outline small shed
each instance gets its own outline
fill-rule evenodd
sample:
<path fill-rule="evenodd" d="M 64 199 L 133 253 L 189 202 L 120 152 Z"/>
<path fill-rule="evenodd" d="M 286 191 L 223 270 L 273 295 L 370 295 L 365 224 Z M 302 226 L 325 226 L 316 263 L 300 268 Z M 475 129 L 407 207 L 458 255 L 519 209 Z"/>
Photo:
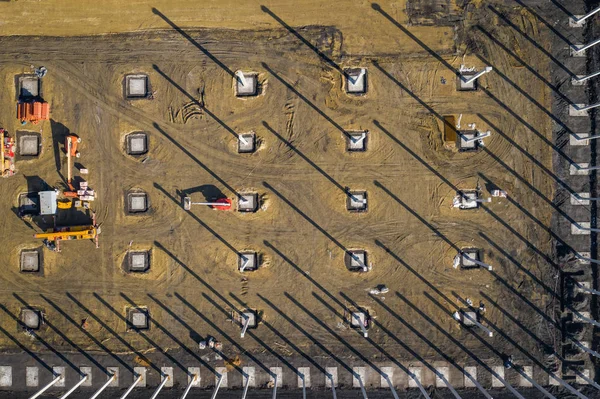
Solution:
<path fill-rule="evenodd" d="M 54 191 L 45 191 L 39 192 L 40 206 L 40 215 L 55 215 L 57 212 L 57 192 L 53 190 Z"/>

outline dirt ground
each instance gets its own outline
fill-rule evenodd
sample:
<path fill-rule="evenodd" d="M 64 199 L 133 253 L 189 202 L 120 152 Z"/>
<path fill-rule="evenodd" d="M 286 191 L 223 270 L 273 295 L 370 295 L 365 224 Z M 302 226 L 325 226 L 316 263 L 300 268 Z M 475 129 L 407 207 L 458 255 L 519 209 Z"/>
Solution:
<path fill-rule="evenodd" d="M 504 352 L 527 359 L 513 344 L 543 362 L 541 347 L 516 322 L 553 346 L 555 331 L 539 314 L 551 311 L 556 299 L 540 282 L 554 289 L 550 224 L 554 182 L 543 168 L 551 169 L 550 88 L 523 65 L 532 65 L 541 76 L 548 76 L 546 56 L 477 1 L 464 9 L 451 2 L 431 2 L 437 12 L 409 16 L 404 1 L 381 1 L 381 13 L 364 1 L 322 2 L 312 0 L 257 2 L 218 1 L 192 7 L 186 0 L 120 2 L 32 1 L 0 2 L 0 125 L 10 131 L 41 132 L 44 145 L 39 159 L 17 161 L 18 175 L 0 181 L 1 233 L 0 344 L 5 351 L 18 350 L 17 343 L 38 350 L 135 352 L 195 348 L 199 336 L 213 335 L 225 343 L 224 352 L 233 357 L 240 349 L 257 354 L 270 350 L 285 356 L 298 355 L 297 349 L 316 357 L 324 354 L 315 341 L 343 357 L 352 356 L 348 343 L 369 359 L 385 359 L 384 351 L 399 360 L 415 359 L 408 347 L 426 359 L 442 359 L 436 348 L 459 362 L 470 358 L 441 331 L 449 332 L 480 358 L 496 362 Z M 85 178 L 99 195 L 93 206 L 102 227 L 99 250 L 89 241 L 62 242 L 60 254 L 44 249 L 44 276 L 19 273 L 19 250 L 42 245 L 31 236 L 40 229 L 14 214 L 19 193 L 39 190 L 43 183 L 62 189 L 66 163 L 61 138 L 68 131 L 82 137 L 80 163 L 91 171 Z M 15 117 L 15 77 L 43 64 L 50 71 L 43 79 L 43 98 L 51 104 L 51 121 L 21 126 Z M 478 129 L 493 132 L 480 152 L 460 153 L 444 146 L 442 116 L 462 114 L 462 124 L 476 123 Z M 198 205 L 189 212 L 182 210 L 180 192 L 188 192 L 196 202 L 219 191 L 230 198 L 246 190 L 259 193 L 263 207 L 254 214 L 215 211 Z M 461 329 L 450 314 L 462 305 L 460 297 L 484 302 L 494 338 Z M 496 198 L 471 212 L 451 208 L 456 189 L 473 189 L 479 184 L 486 198 L 495 186 L 507 191 L 510 198 Z M 495 7 L 542 46 L 549 41 L 533 15 L 513 4 Z M 26 304 L 44 309 L 48 321 L 38 341 L 18 332 L 16 318 Z M 481 247 L 494 272 L 457 270 L 451 266 L 457 247 Z M 480 69 L 491 64 L 495 71 L 481 78 L 478 92 L 458 92 L 453 70 L 462 64 Z M 239 339 L 239 326 L 230 321 L 231 310 L 248 306 L 260 311 L 263 322 L 250 338 Z M 130 101 L 123 98 L 123 76 L 133 73 L 147 73 L 154 98 Z M 346 95 L 340 67 L 368 67 L 368 94 L 359 97 Z M 235 98 L 232 70 L 256 71 L 263 91 L 257 98 Z M 346 308 L 364 306 L 374 318 L 368 341 L 341 322 Z M 145 335 L 128 331 L 123 316 L 131 305 L 148 306 L 154 324 Z M 126 274 L 121 265 L 129 249 L 151 249 L 151 270 L 145 275 Z M 343 264 L 345 249 L 367 249 L 372 270 L 364 274 L 348 273 Z M 126 215 L 124 197 L 130 189 L 142 189 L 149 194 L 150 210 L 146 215 Z M 124 153 L 125 134 L 140 131 L 149 134 L 149 153 L 136 159 Z M 237 271 L 237 250 L 258 250 L 264 264 L 258 271 L 242 274 Z M 368 191 L 369 207 L 367 213 L 348 213 L 343 188 Z M 347 153 L 343 130 L 369 130 L 367 153 Z M 237 154 L 235 135 L 254 131 L 261 145 L 255 154 Z M 382 283 L 391 291 L 372 299 L 367 291 Z M 426 335 L 430 346 L 403 323 Z M 78 326 L 86 317 L 90 326 L 84 332 Z M 523 122 L 536 127 L 535 135 Z"/>

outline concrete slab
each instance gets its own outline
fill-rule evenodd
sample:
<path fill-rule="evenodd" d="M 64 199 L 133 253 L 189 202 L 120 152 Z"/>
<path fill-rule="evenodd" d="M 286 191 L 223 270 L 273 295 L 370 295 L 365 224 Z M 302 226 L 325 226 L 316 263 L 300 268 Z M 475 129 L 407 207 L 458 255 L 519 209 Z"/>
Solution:
<path fill-rule="evenodd" d="M 187 369 L 188 373 L 187 384 L 189 385 L 192 381 L 193 376 L 196 376 L 196 379 L 192 386 L 193 387 L 200 387 L 201 385 L 201 372 L 200 367 L 188 367 Z"/>
<path fill-rule="evenodd" d="M 236 83 L 236 96 L 240 97 L 244 97 L 253 96 L 257 95 L 258 89 L 258 74 L 251 72 L 245 72 L 237 71 L 234 78 Z M 241 72 L 243 79 L 241 79 L 237 74 Z"/>
<path fill-rule="evenodd" d="M 411 366 L 413 367 L 409 367 L 409 375 L 408 384 L 409 388 L 418 388 L 418 383 L 414 380 L 418 380 L 421 384 L 422 380 L 422 367 L 418 366 Z"/>
<path fill-rule="evenodd" d="M 304 379 L 304 384 L 307 389 L 311 388 L 311 371 L 310 367 L 298 367 L 298 388 L 302 388 L 302 376 Z"/>
<path fill-rule="evenodd" d="M 347 196 L 347 200 L 346 207 L 347 205 L 347 210 L 355 212 L 365 212 L 368 208 L 368 197 L 366 191 L 349 191 Z"/>
<path fill-rule="evenodd" d="M 465 366 L 464 369 L 464 375 L 463 373 L 464 381 L 464 387 L 467 388 L 471 388 L 476 387 L 476 385 L 473 380 L 477 381 L 477 367 L 475 366 Z"/>
<path fill-rule="evenodd" d="M 148 139 L 147 134 L 142 132 L 132 133 L 126 136 L 127 152 L 130 155 L 141 155 L 147 153 L 148 149 Z"/>
<path fill-rule="evenodd" d="M 562 379 L 560 369 L 554 373 L 554 376 L 550 375 L 548 377 L 548 384 L 551 386 L 562 386 L 561 382 L 556 379 L 555 376 Z"/>
<path fill-rule="evenodd" d="M 147 386 L 147 368 L 145 367 L 134 367 L 134 372 L 133 376 L 132 383 L 139 377 L 137 376 L 141 376 L 141 379 L 136 386 L 137 387 L 143 388 Z"/>
<path fill-rule="evenodd" d="M 65 367 L 59 366 L 52 367 L 52 368 L 54 376 L 59 376 L 61 377 L 58 381 L 54 386 L 57 387 L 65 387 Z"/>
<path fill-rule="evenodd" d="M 244 193 L 239 195 L 238 202 L 238 211 L 243 212 L 256 212 L 259 206 L 258 199 L 258 193 Z"/>
<path fill-rule="evenodd" d="M 40 79 L 36 76 L 24 76 L 20 78 L 20 92 L 19 94 L 22 99 L 29 99 L 40 95 Z"/>
<path fill-rule="evenodd" d="M 578 254 L 582 257 L 587 259 L 591 259 L 591 253 L 589 252 L 578 252 Z M 586 260 L 578 258 L 577 260 L 578 264 L 582 265 L 590 265 L 590 262 Z"/>
<path fill-rule="evenodd" d="M 458 82 L 457 83 L 458 90 L 463 91 L 472 91 L 477 90 L 477 82 L 478 78 L 468 83 L 465 82 L 465 80 L 469 80 L 471 77 L 475 76 L 476 73 L 463 73 L 462 75 L 457 77 Z"/>
<path fill-rule="evenodd" d="M 589 167 L 589 163 L 582 163 L 584 162 L 576 164 L 571 164 L 569 168 L 569 172 L 571 176 L 580 175 L 588 175 L 590 174 L 590 170 L 586 169 L 581 169 Z"/>
<path fill-rule="evenodd" d="M 367 150 L 368 141 L 369 137 L 368 131 L 360 131 L 346 132 L 346 150 L 350 152 L 362 152 Z"/>
<path fill-rule="evenodd" d="M 580 312 L 573 312 L 573 320 L 578 322 L 582 322 L 586 323 L 587 321 L 587 319 L 591 319 L 591 316 L 589 311 L 582 311 Z"/>
<path fill-rule="evenodd" d="M 164 388 L 168 388 L 173 387 L 174 382 L 173 367 L 161 367 L 161 383 L 166 378 L 168 378 L 167 382 L 165 383 Z"/>
<path fill-rule="evenodd" d="M 17 148 L 18 148 L 18 152 L 20 156 L 38 156 L 40 152 L 41 143 L 40 142 L 40 136 L 35 134 L 27 135 L 28 134 L 23 134 L 19 136 L 19 140 Z"/>
<path fill-rule="evenodd" d="M 113 366 L 108 366 L 110 367 L 106 367 L 108 374 L 106 378 L 108 380 L 110 379 L 113 374 L 115 377 L 108 386 L 111 387 L 118 387 L 119 385 L 119 367 Z"/>
<path fill-rule="evenodd" d="M 576 383 L 581 385 L 585 385 L 590 384 L 585 380 L 587 379 L 582 378 L 579 374 L 576 374 Z M 580 373 L 583 374 L 585 377 L 590 378 L 591 373 L 589 369 L 585 369 Z"/>
<path fill-rule="evenodd" d="M 134 213 L 139 212 L 143 212 L 147 211 L 147 193 L 128 193 L 128 199 L 129 211 Z"/>
<path fill-rule="evenodd" d="M 349 94 L 353 94 L 358 95 L 367 93 L 368 83 L 368 72 L 366 68 L 353 68 L 351 69 L 345 69 L 346 81 L 346 92 Z"/>
<path fill-rule="evenodd" d="M 368 260 L 368 256 L 366 250 L 350 250 L 346 252 L 345 260 L 345 264 L 347 268 L 351 271 L 365 271 L 365 266 L 368 270 L 368 266 L 367 264 Z"/>
<path fill-rule="evenodd" d="M 40 310 L 34 309 L 21 309 L 21 320 L 27 328 L 34 330 L 38 330 L 41 326 L 43 320 L 42 315 Z"/>
<path fill-rule="evenodd" d="M 148 92 L 148 75 L 139 74 L 137 75 L 128 75 L 126 78 L 126 94 L 128 98 L 143 98 L 147 96 Z"/>
<path fill-rule="evenodd" d="M 269 368 L 270 372 L 270 382 L 274 384 L 274 376 L 278 377 L 277 378 L 277 388 L 281 388 L 283 383 L 283 378 L 282 367 L 271 367 Z"/>
<path fill-rule="evenodd" d="M 439 388 L 442 387 L 447 387 L 447 383 L 443 380 L 449 381 L 450 375 L 450 370 L 448 366 L 439 366 L 435 368 L 437 372 L 435 378 L 435 386 Z M 445 379 L 443 379 L 439 376 L 441 375 Z M 440 375 L 438 375 L 439 372 Z"/>
<path fill-rule="evenodd" d="M 256 387 L 256 372 L 255 367 L 243 367 L 242 371 L 245 375 L 244 374 L 242 380 L 244 387 L 246 383 L 246 380 L 248 380 L 249 387 Z"/>
<path fill-rule="evenodd" d="M 258 256 L 256 252 L 249 251 L 245 251 L 238 254 L 238 270 L 243 271 L 250 271 L 257 270 L 258 266 Z"/>
<path fill-rule="evenodd" d="M 10 366 L 0 366 L 0 387 L 11 387 L 12 385 L 12 367 Z"/>
<path fill-rule="evenodd" d="M 491 366 L 492 369 L 496 375 L 503 379 L 505 378 L 505 370 L 504 366 Z M 495 388 L 505 387 L 504 383 L 500 380 L 493 374 L 492 375 L 492 387 Z"/>
<path fill-rule="evenodd" d="M 253 133 L 246 133 L 238 136 L 238 153 L 251 153 L 255 151 L 256 147 L 256 135 Z"/>
<path fill-rule="evenodd" d="M 20 270 L 23 272 L 40 272 L 40 253 L 36 250 L 22 250 L 20 256 Z"/>
<path fill-rule="evenodd" d="M 571 225 L 571 234 L 574 235 L 590 235 L 592 231 L 586 229 L 590 228 L 590 222 L 577 222 L 578 225 L 572 224 Z"/>
<path fill-rule="evenodd" d="M 572 104 L 570 105 L 569 106 L 569 116 L 574 117 L 585 117 L 589 116 L 589 114 L 588 110 L 584 110 L 580 109 L 583 108 L 587 106 L 587 104 Z"/>
<path fill-rule="evenodd" d="M 532 379 L 533 379 L 533 367 L 531 366 L 524 366 L 521 372 L 525 375 L 520 374 L 519 379 L 519 386 L 522 387 L 531 387 L 533 386 L 531 382 L 524 376 L 526 376 Z"/>
<path fill-rule="evenodd" d="M 380 376 L 380 387 L 383 388 L 389 388 L 389 385 L 391 383 L 393 388 L 395 386 L 394 379 L 394 369 L 393 367 L 389 367 L 385 366 L 387 367 L 380 367 L 381 373 L 384 374 Z M 388 382 L 388 381 L 385 377 L 386 375 L 389 380 L 389 384 Z"/>
<path fill-rule="evenodd" d="M 584 205 L 588 205 L 590 204 L 590 200 L 580 199 L 581 198 L 590 198 L 590 193 L 588 192 L 579 192 L 581 193 L 577 193 L 579 197 L 579 198 L 573 194 L 570 195 L 570 204 L 575 206 Z"/>
<path fill-rule="evenodd" d="M 352 381 L 353 388 L 360 388 L 361 386 L 361 381 L 364 387 L 366 383 L 366 368 L 364 367 L 354 367 L 352 368 L 353 372 L 353 376 Z"/>
<path fill-rule="evenodd" d="M 587 50 L 580 51 L 576 51 L 573 47 L 578 48 L 580 48 L 584 46 L 584 44 L 579 44 L 581 43 L 577 44 L 573 44 L 573 45 L 568 47 L 569 49 L 570 57 L 579 58 L 587 57 L 586 56 L 586 52 Z"/>
<path fill-rule="evenodd" d="M 336 387 L 338 386 L 338 368 L 336 367 L 327 367 L 325 368 L 327 375 L 325 375 L 325 384 L 327 388 L 331 388 L 332 386 L 332 380 L 333 382 L 333 386 Z"/>
<path fill-rule="evenodd" d="M 586 84 L 588 82 L 579 80 L 585 77 L 585 75 L 576 75 L 577 79 L 576 78 L 572 78 L 571 81 L 572 86 L 582 86 Z"/>
<path fill-rule="evenodd" d="M 569 27 L 574 28 L 581 28 L 585 26 L 586 20 L 582 21 L 575 21 L 573 18 L 579 19 L 585 15 L 574 15 L 573 17 L 569 17 Z"/>
<path fill-rule="evenodd" d="M 215 375 L 215 384 L 217 383 L 219 379 L 219 375 L 223 376 L 222 377 L 221 388 L 227 388 L 228 386 L 228 379 L 227 368 L 225 367 L 216 367 L 215 370 L 217 373 L 217 375 Z"/>
<path fill-rule="evenodd" d="M 148 270 L 150 266 L 150 253 L 147 251 L 130 251 L 127 255 L 128 257 L 129 271 L 136 272 L 144 272 Z"/>
<path fill-rule="evenodd" d="M 26 367 L 26 386 L 29 387 L 38 387 L 39 385 L 39 368 L 37 367 L 30 366 Z"/>
<path fill-rule="evenodd" d="M 572 146 L 585 146 L 589 145 L 590 141 L 590 140 L 584 138 L 590 137 L 590 133 L 570 133 L 569 144 Z"/>

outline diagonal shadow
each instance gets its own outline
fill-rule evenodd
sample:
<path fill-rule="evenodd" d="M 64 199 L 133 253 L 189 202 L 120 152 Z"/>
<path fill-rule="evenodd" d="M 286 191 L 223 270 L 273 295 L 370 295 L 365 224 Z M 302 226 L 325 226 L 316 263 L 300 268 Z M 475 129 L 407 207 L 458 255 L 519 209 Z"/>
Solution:
<path fill-rule="evenodd" d="M 197 48 L 206 56 L 214 62 L 221 68 L 226 72 L 233 77 L 235 76 L 235 73 L 224 64 L 201 45 L 197 42 L 188 34 L 157 9 L 152 6 L 152 12 L 158 16 L 162 19 L 168 24 L 176 31 L 180 34 L 193 45 Z"/>
<path fill-rule="evenodd" d="M 303 101 L 331 124 L 338 130 L 344 134 L 345 136 L 350 137 L 346 131 L 336 122 L 330 117 L 322 111 L 306 97 L 303 95 L 289 83 L 278 74 L 270 68 L 267 64 L 263 62 L 262 65 L 267 71 Z"/>
<path fill-rule="evenodd" d="M 233 193 L 239 198 L 239 193 L 231 186 L 214 172 L 203 163 L 188 150 L 167 133 L 165 130 L 160 127 L 157 123 L 153 122 L 153 127 L 166 138 L 203 169 L 214 178 Z"/>
<path fill-rule="evenodd" d="M 513 0 L 517 3 L 533 15 L 534 15 L 537 20 L 541 22 L 550 30 L 570 46 L 574 45 L 570 40 L 554 27 L 555 24 L 549 22 L 545 19 L 531 7 L 527 5 L 521 0 Z M 566 11 L 561 5 L 560 7 L 564 11 Z M 570 14 L 568 10 L 566 14 Z M 553 1 L 555 0 L 550 0 Z"/>
<path fill-rule="evenodd" d="M 204 222 L 200 218 L 190 211 L 185 211 L 189 215 L 205 229 L 208 231 L 216 238 L 225 245 L 232 251 L 236 254 L 239 252 L 227 241 L 219 234 Z M 181 204 L 180 200 L 173 196 L 168 192 L 158 183 L 154 183 L 154 187 L 160 191 L 172 201 L 178 205 L 182 205 Z M 165 249 L 161 246 L 160 246 L 163 250 Z M 156 242 L 155 244 L 161 245 Z"/>
<path fill-rule="evenodd" d="M 25 346 L 19 341 L 11 334 L 2 327 L 0 325 L 0 331 L 5 335 L 16 345 L 25 353 L 26 353 L 42 366 L 44 368 L 54 374 L 53 368 L 39 357 L 38 355 Z"/>
<path fill-rule="evenodd" d="M 33 330 L 29 329 L 30 333 L 45 347 L 56 356 L 62 360 L 66 364 L 73 369 L 79 373 L 81 373 L 78 366 L 73 363 L 51 345 L 38 334 Z M 21 320 L 20 318 L 16 316 L 2 304 L 0 304 L 0 308 L 11 318 L 16 321 L 19 327 L 25 330 L 27 327 Z M 26 305 L 24 302 L 25 306 L 30 306 Z M 48 323 L 45 321 L 46 325 Z M 52 368 L 49 369 L 52 371 Z"/>
<path fill-rule="evenodd" d="M 127 362 L 122 359 L 118 355 L 114 353 L 99 340 L 86 330 L 75 320 L 71 317 L 61 308 L 55 303 L 44 295 L 40 294 L 41 297 L 51 306 L 89 339 L 97 346 L 114 359 L 126 368 L 131 369 Z M 108 370 L 104 366 L 92 359 L 90 359 L 95 365 L 105 373 L 108 374 Z"/>
<path fill-rule="evenodd" d="M 148 358 L 141 352 L 137 350 L 122 337 L 105 323 L 104 321 L 97 316 L 89 309 L 84 305 L 76 298 L 68 292 L 66 294 L 68 298 L 84 311 L 97 322 L 107 331 L 110 333 L 122 344 L 131 352 L 133 353 L 155 370 L 160 372 L 160 368 L 158 366 L 154 365 L 152 361 Z M 124 367 L 134 374 L 133 368 L 127 364 L 125 364 Z"/>

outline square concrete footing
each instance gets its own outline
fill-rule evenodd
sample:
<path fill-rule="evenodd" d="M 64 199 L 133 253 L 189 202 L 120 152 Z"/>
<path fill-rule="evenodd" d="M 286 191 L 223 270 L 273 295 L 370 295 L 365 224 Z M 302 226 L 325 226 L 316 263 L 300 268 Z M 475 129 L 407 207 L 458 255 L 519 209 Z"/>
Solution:
<path fill-rule="evenodd" d="M 588 260 L 584 260 L 587 259 L 591 259 L 591 253 L 589 252 L 578 252 L 579 256 L 585 259 L 578 258 L 577 261 L 580 265 L 590 265 L 590 263 Z"/>
<path fill-rule="evenodd" d="M 469 130 L 467 131 L 457 131 L 457 138 L 456 145 L 458 150 L 462 152 L 476 151 L 480 148 L 480 144 L 479 140 L 471 140 L 475 138 L 479 135 L 478 130 Z"/>
<path fill-rule="evenodd" d="M 257 193 L 241 193 L 238 198 L 238 212 L 256 212 L 259 207 L 259 199 Z"/>
<path fill-rule="evenodd" d="M 191 387 L 200 387 L 201 383 L 201 380 L 200 367 L 188 367 L 187 370 L 188 378 L 187 382 L 188 384 L 192 383 L 192 380 L 195 376 L 196 378 L 193 383 Z"/>
<path fill-rule="evenodd" d="M 136 156 L 142 155 L 148 152 L 148 138 L 146 133 L 142 132 L 136 133 L 131 133 L 126 136 L 126 148 L 127 154 L 131 155 Z"/>
<path fill-rule="evenodd" d="M 588 110 L 581 109 L 586 107 L 588 105 L 584 104 L 570 104 L 569 107 L 569 116 L 574 117 L 585 117 L 589 116 L 589 114 Z"/>
<path fill-rule="evenodd" d="M 570 196 L 570 204 L 575 206 L 584 205 L 588 205 L 590 204 L 590 200 L 584 198 L 590 198 L 590 193 L 588 192 L 581 192 L 576 194 L 578 195 L 572 194 Z"/>
<path fill-rule="evenodd" d="M 135 380 L 140 376 L 141 376 L 141 380 L 137 383 L 136 387 L 140 387 L 141 388 L 146 387 L 147 381 L 147 371 L 146 367 L 134 367 L 134 371 L 133 380 Z"/>
<path fill-rule="evenodd" d="M 344 73 L 346 80 L 346 93 L 356 95 L 362 95 L 366 94 L 368 87 L 368 74 L 366 68 L 352 68 L 350 69 L 346 69 Z"/>
<path fill-rule="evenodd" d="M 576 75 L 576 78 L 572 78 L 571 81 L 572 86 L 582 86 L 586 83 L 585 79 L 584 81 L 579 80 L 581 79 L 586 76 L 584 75 Z"/>
<path fill-rule="evenodd" d="M 589 384 L 589 382 L 578 374 L 576 376 L 576 383 L 581 385 L 585 385 Z M 585 369 L 580 373 L 583 374 L 585 377 L 590 378 L 591 373 L 589 369 Z"/>
<path fill-rule="evenodd" d="M 79 380 L 83 379 L 85 375 L 86 376 L 87 376 L 86 380 L 80 385 L 83 387 L 88 387 L 92 386 L 92 367 L 86 366 L 81 366 L 83 367 L 79 367 L 79 371 L 80 375 L 79 376 Z"/>
<path fill-rule="evenodd" d="M 37 192 L 31 193 L 21 193 L 19 196 L 19 216 L 32 215 L 36 215 L 39 213 L 40 209 L 39 201 L 39 197 Z"/>
<path fill-rule="evenodd" d="M 367 150 L 368 140 L 368 131 L 358 131 L 346 132 L 345 137 L 346 135 L 346 150 L 349 152 L 363 152 Z"/>
<path fill-rule="evenodd" d="M 503 381 L 505 378 L 505 370 L 504 366 L 492 366 L 492 369 L 494 373 L 492 375 L 492 387 L 494 388 L 498 388 L 505 387 L 504 383 L 497 377 L 500 377 Z"/>
<path fill-rule="evenodd" d="M 573 47 L 578 48 L 580 48 L 585 45 L 581 44 L 572 44 L 574 45 L 570 46 L 569 45 L 570 57 L 579 58 L 586 57 L 586 50 L 580 51 L 575 50 Z"/>
<path fill-rule="evenodd" d="M 325 378 L 325 384 L 326 388 L 338 387 L 338 368 L 336 367 L 326 367 L 325 370 L 326 373 Z"/>
<path fill-rule="evenodd" d="M 366 212 L 368 208 L 367 204 L 368 204 L 367 191 L 348 191 L 347 193 L 346 206 L 348 211 L 353 212 Z"/>
<path fill-rule="evenodd" d="M 243 97 L 256 96 L 258 93 L 258 74 L 250 72 L 245 72 L 237 71 L 234 78 L 236 82 L 236 97 Z M 242 78 L 238 75 L 240 74 L 244 77 Z"/>
<path fill-rule="evenodd" d="M 589 163 L 579 163 L 577 164 L 570 164 L 569 170 L 569 174 L 573 176 L 574 175 L 589 175 L 591 170 L 587 169 L 589 167 Z"/>
<path fill-rule="evenodd" d="M 41 250 L 37 249 L 32 249 L 28 250 L 22 250 L 20 256 L 20 271 L 27 273 L 38 273 L 41 271 L 42 263 Z"/>
<path fill-rule="evenodd" d="M 361 329 L 361 323 L 367 330 L 370 325 L 370 319 L 367 311 L 356 310 L 358 311 L 353 311 L 349 314 L 349 318 L 350 326 L 355 329 Z"/>
<path fill-rule="evenodd" d="M 258 318 L 257 313 L 255 310 L 249 309 L 245 309 L 240 316 L 240 321 L 242 325 L 246 322 L 246 319 L 248 322 L 248 329 L 253 329 L 257 327 L 258 323 Z"/>
<path fill-rule="evenodd" d="M 475 366 L 465 366 L 464 369 L 464 387 L 467 388 L 473 388 L 477 386 L 473 380 L 477 381 L 477 367 Z"/>
<path fill-rule="evenodd" d="M 349 271 L 356 272 L 366 272 L 369 270 L 368 263 L 367 252 L 364 250 L 350 250 L 345 252 L 345 260 L 344 258 L 345 265 Z"/>
<path fill-rule="evenodd" d="M 464 82 L 467 81 L 471 78 L 477 74 L 474 72 L 470 72 L 468 73 L 460 74 L 457 78 L 457 90 L 462 91 L 474 91 L 478 89 L 478 79 L 476 79 L 468 83 Z"/>
<path fill-rule="evenodd" d="M 240 272 L 257 270 L 259 265 L 258 255 L 257 252 L 251 251 L 246 251 L 238 253 L 238 269 Z"/>
<path fill-rule="evenodd" d="M 422 367 L 416 366 L 410 366 L 409 369 L 408 388 L 418 388 L 418 385 L 419 386 L 417 382 L 422 383 Z"/>
<path fill-rule="evenodd" d="M 129 251 L 126 256 L 127 264 L 127 270 L 130 272 L 145 272 L 149 270 L 150 266 L 150 251 Z"/>
<path fill-rule="evenodd" d="M 569 27 L 574 28 L 582 28 L 585 24 L 586 21 L 576 21 L 574 18 L 578 19 L 584 16 L 582 15 L 575 15 L 571 17 L 569 17 Z"/>
<path fill-rule="evenodd" d="M 134 308 L 129 308 L 127 312 L 128 330 L 148 330 L 150 327 L 150 316 L 147 308 L 143 307 L 136 307 Z"/>
<path fill-rule="evenodd" d="M 438 366 L 440 367 L 436 367 L 435 380 L 435 386 L 439 388 L 443 388 L 447 387 L 447 385 L 446 381 L 450 381 L 450 370 L 448 366 Z"/>
<path fill-rule="evenodd" d="M 366 367 L 353 367 L 352 369 L 353 373 L 352 384 L 353 388 L 360 388 L 365 386 L 366 382 L 366 375 L 367 371 Z"/>
<path fill-rule="evenodd" d="M 572 223 L 571 226 L 571 234 L 574 235 L 590 235 L 590 230 L 588 230 L 590 227 L 590 222 L 577 222 L 577 225 Z"/>
<path fill-rule="evenodd" d="M 253 153 L 256 149 L 256 135 L 252 132 L 250 133 L 240 134 L 238 137 L 238 153 Z"/>
<path fill-rule="evenodd" d="M 29 100 L 40 96 L 40 86 L 41 88 L 40 80 L 37 76 L 33 75 L 27 75 L 19 77 L 19 100 Z"/>
<path fill-rule="evenodd" d="M 138 74 L 134 75 L 127 75 L 125 78 L 125 92 L 126 98 L 131 99 L 135 99 L 146 98 L 149 93 L 149 83 L 148 76 L 144 74 Z"/>
<path fill-rule="evenodd" d="M 21 310 L 21 315 L 20 319 L 24 326 L 25 327 L 32 330 L 39 330 L 43 323 L 43 315 L 41 310 L 33 308 L 25 308 Z"/>
<path fill-rule="evenodd" d="M 148 209 L 148 205 L 147 194 L 144 192 L 132 192 L 127 194 L 127 209 L 129 213 L 145 213 Z"/>
<path fill-rule="evenodd" d="M 519 376 L 519 386 L 522 387 L 531 387 L 533 386 L 530 380 L 528 379 L 533 379 L 533 367 L 531 366 L 525 366 L 523 367 L 522 368 L 522 373 L 524 373 Z"/>
<path fill-rule="evenodd" d="M 17 147 L 18 155 L 22 157 L 38 157 L 40 153 L 41 147 L 41 135 L 37 133 L 29 132 L 17 132 Z"/>
<path fill-rule="evenodd" d="M 65 387 L 65 367 L 61 366 L 55 366 L 53 367 L 52 368 L 52 372 L 54 376 L 55 377 L 59 376 L 60 377 L 58 381 L 53 385 L 56 387 Z"/>
<path fill-rule="evenodd" d="M 572 146 L 585 146 L 589 145 L 590 141 L 586 138 L 590 136 L 590 134 L 588 133 L 571 133 L 569 139 L 569 144 Z"/>
<path fill-rule="evenodd" d="M 459 265 L 460 265 L 461 269 L 467 269 L 478 268 L 481 266 L 473 260 L 477 261 L 482 262 L 482 250 L 475 248 L 464 248 L 466 249 L 461 249 Z"/>

